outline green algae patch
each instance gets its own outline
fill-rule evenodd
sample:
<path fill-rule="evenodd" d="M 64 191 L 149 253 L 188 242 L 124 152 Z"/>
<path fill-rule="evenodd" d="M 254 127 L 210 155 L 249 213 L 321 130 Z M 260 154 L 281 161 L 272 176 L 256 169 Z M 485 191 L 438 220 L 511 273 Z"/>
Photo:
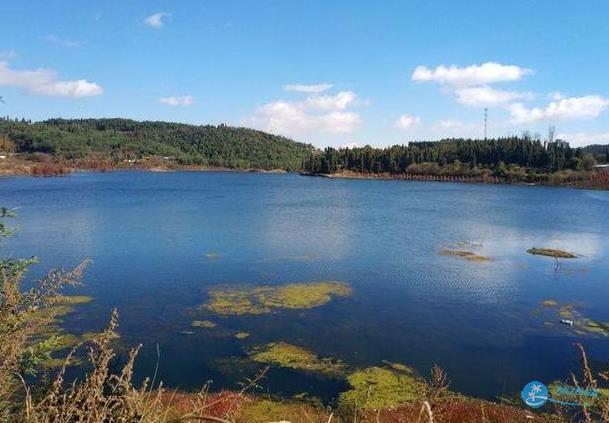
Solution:
<path fill-rule="evenodd" d="M 298 346 L 284 342 L 278 342 L 274 343 L 270 343 L 252 350 L 249 355 L 252 360 L 256 362 L 305 371 L 316 372 L 332 375 L 339 375 L 344 372 L 345 365 L 341 361 L 328 358 L 320 358 L 314 353 Z"/>
<path fill-rule="evenodd" d="M 527 253 L 534 255 L 538 255 L 551 257 L 556 258 L 573 259 L 578 257 L 575 254 L 565 251 L 557 249 L 545 248 L 538 248 L 534 247 L 527 250 Z"/>
<path fill-rule="evenodd" d="M 205 253 L 206 258 L 210 260 L 215 260 L 219 258 L 220 257 L 218 253 L 213 251 L 212 251 Z"/>
<path fill-rule="evenodd" d="M 280 286 L 265 286 L 253 288 L 244 288 L 214 289 L 209 292 L 209 301 L 202 307 L 217 314 L 228 315 L 259 314 L 271 313 L 280 309 L 310 309 L 326 304 L 336 297 L 346 297 L 352 294 L 351 286 L 343 282 L 331 281 L 322 281 L 324 282 L 296 283 Z"/>
<path fill-rule="evenodd" d="M 386 368 L 377 366 L 355 371 L 346 378 L 351 388 L 339 395 L 339 405 L 347 409 L 379 409 L 393 407 L 417 401 L 424 397 L 427 387 L 424 381 L 417 378 L 409 367 L 401 365 L 398 369 L 393 366 Z"/>
<path fill-rule="evenodd" d="M 242 332 L 237 332 L 234 336 L 236 339 L 241 340 L 248 338 L 251 335 L 247 332 L 240 331 Z"/>
<path fill-rule="evenodd" d="M 71 296 L 59 296 L 54 304 L 61 305 L 74 305 L 87 304 L 93 301 L 93 297 L 81 295 L 73 295 Z"/>
<path fill-rule="evenodd" d="M 574 304 L 565 304 L 560 306 L 558 310 L 558 314 L 561 318 L 566 319 L 571 319 L 575 318 L 577 312 Z"/>
<path fill-rule="evenodd" d="M 462 258 L 470 261 L 481 262 L 485 262 L 492 260 L 488 257 L 479 255 L 470 251 L 458 250 L 442 249 L 439 254 L 442 256 L 450 256 Z"/>
<path fill-rule="evenodd" d="M 214 328 L 218 325 L 214 322 L 209 320 L 196 320 L 191 323 L 192 327 L 208 329 Z"/>
<path fill-rule="evenodd" d="M 552 299 L 548 299 L 540 302 L 540 306 L 549 308 L 558 306 L 558 302 Z"/>
<path fill-rule="evenodd" d="M 239 413 L 237 421 L 251 423 L 281 423 L 330 422 L 332 418 L 327 410 L 322 407 L 316 407 L 313 405 L 295 401 L 281 400 L 283 401 L 276 401 L 269 399 L 255 399 L 252 401 L 245 403 L 242 409 Z"/>

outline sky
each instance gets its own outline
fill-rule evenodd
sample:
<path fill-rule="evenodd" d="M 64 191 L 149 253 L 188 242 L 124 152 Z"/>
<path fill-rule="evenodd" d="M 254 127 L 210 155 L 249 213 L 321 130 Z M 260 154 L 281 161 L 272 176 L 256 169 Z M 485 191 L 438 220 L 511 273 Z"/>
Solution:
<path fill-rule="evenodd" d="M 545 137 L 551 125 L 559 136 L 574 145 L 609 144 L 609 2 L 602 0 L 518 0 L 454 1 L 262 0 L 100 1 L 52 0 L 4 1 L 1 10 L 0 53 L 0 115 L 37 120 L 52 118 L 115 117 L 254 127 L 321 147 L 363 145 L 383 146 L 448 137 L 484 137 L 484 108 L 488 110 L 487 135 L 494 138 L 528 132 Z"/>

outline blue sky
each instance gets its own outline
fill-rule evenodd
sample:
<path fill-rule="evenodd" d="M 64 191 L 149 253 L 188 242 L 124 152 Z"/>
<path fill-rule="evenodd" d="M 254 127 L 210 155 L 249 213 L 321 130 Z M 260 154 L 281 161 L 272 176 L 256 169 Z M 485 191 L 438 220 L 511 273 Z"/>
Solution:
<path fill-rule="evenodd" d="M 609 24 L 609 3 L 603 0 L 469 1 L 252 1 L 57 1 L 4 2 L 0 35 L 0 93 L 7 102 L 0 106 L 0 114 L 40 120 L 52 117 L 126 117 L 141 120 L 168 120 L 199 124 L 222 123 L 255 127 L 318 145 L 384 145 L 449 136 L 482 137 L 484 108 L 489 108 L 488 136 L 501 136 L 527 131 L 545 134 L 549 125 L 554 125 L 558 134 L 575 144 L 609 143 Z"/>

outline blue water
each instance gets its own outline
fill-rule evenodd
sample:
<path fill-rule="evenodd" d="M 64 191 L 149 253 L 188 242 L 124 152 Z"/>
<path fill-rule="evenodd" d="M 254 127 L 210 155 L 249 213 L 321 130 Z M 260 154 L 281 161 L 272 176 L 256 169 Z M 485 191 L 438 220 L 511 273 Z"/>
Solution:
<path fill-rule="evenodd" d="M 153 374 L 158 360 L 160 378 L 169 386 L 195 390 L 211 379 L 213 388 L 234 387 L 257 368 L 226 358 L 246 358 L 246 349 L 278 339 L 303 346 L 321 355 L 339 358 L 353 368 L 370 366 L 386 360 L 406 363 L 425 376 L 434 362 L 446 370 L 456 391 L 489 398 L 517 392 L 530 380 L 548 382 L 565 377 L 578 364 L 573 342 L 582 341 L 594 362 L 607 362 L 609 338 L 578 335 L 560 325 L 546 326 L 547 314 L 537 312 L 540 301 L 547 299 L 579 304 L 587 317 L 609 322 L 609 193 L 555 188 L 394 181 L 340 180 L 274 174 L 117 172 L 104 174 L 86 173 L 66 177 L 38 179 L 21 177 L 0 178 L 0 205 L 18 209 L 19 236 L 3 244 L 4 254 L 39 257 L 40 262 L 29 275 L 34 279 L 52 266 L 72 267 L 88 256 L 94 260 L 78 293 L 95 296 L 95 301 L 63 319 L 67 330 L 79 333 L 103 328 L 113 306 L 119 309 L 123 345 L 145 344 L 137 365 L 137 378 Z M 353 296 L 310 310 L 290 311 L 269 315 L 220 318 L 198 310 L 211 286 L 231 284 L 276 284 L 337 279 L 353 285 Z M 262 384 L 267 391 L 288 396 L 303 392 L 329 400 L 345 387 L 344 381 L 274 368 Z M 440 250 L 462 240 L 481 245 L 475 251 L 493 257 L 493 262 L 481 263 L 437 255 Z M 583 256 L 556 267 L 554 260 L 526 254 L 531 246 L 563 248 Z M 184 335 L 193 319 L 213 319 L 220 327 Z M 233 338 L 235 331 L 247 331 L 252 335 L 242 342 Z"/>

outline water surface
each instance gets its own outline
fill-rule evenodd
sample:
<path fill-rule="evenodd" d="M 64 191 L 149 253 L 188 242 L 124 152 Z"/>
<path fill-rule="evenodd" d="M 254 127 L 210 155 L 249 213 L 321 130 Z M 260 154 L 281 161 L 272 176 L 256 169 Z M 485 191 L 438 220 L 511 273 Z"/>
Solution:
<path fill-rule="evenodd" d="M 64 320 L 66 329 L 78 333 L 103 328 L 112 307 L 118 307 L 124 343 L 145 343 L 137 368 L 138 377 L 153 374 L 159 350 L 160 377 L 166 385 L 192 390 L 213 379 L 213 388 L 234 387 L 254 370 L 225 361 L 228 357 L 246 358 L 245 350 L 253 346 L 280 340 L 303 346 L 321 355 L 339 358 L 354 368 L 370 366 L 386 360 L 410 364 L 425 376 L 434 362 L 447 370 L 455 390 L 489 398 L 519 390 L 530 380 L 550 381 L 565 377 L 578 361 L 572 343 L 579 340 L 586 345 L 593 360 L 604 361 L 609 357 L 608 338 L 576 335 L 564 328 L 543 325 L 548 319 L 535 311 L 540 301 L 547 299 L 580 304 L 587 317 L 609 322 L 609 240 L 609 193 L 555 188 L 396 181 L 340 180 L 274 174 L 117 172 L 108 174 L 84 173 L 62 178 L 4 178 L 0 180 L 0 205 L 17 208 L 19 235 L 3 245 L 4 252 L 17 256 L 35 255 L 41 260 L 29 276 L 36 277 L 52 266 L 72 267 L 88 256 L 94 260 L 86 273 L 85 286 L 77 291 L 95 297 L 93 304 L 83 306 Z M 209 287 L 231 284 L 269 285 L 337 279 L 352 284 L 353 295 L 310 310 L 285 311 L 272 315 L 221 317 L 199 311 Z M 267 391 L 290 396 L 305 391 L 329 401 L 346 386 L 339 380 L 275 368 L 262 383 Z M 464 241 L 480 244 L 475 251 L 493 258 L 485 264 L 437 255 L 442 248 Z M 582 255 L 576 260 L 563 262 L 557 271 L 554 260 L 528 255 L 525 251 L 534 246 L 562 248 Z M 192 320 L 207 318 L 219 322 L 218 328 L 185 335 Z M 252 334 L 244 341 L 232 337 L 237 330 Z"/>

